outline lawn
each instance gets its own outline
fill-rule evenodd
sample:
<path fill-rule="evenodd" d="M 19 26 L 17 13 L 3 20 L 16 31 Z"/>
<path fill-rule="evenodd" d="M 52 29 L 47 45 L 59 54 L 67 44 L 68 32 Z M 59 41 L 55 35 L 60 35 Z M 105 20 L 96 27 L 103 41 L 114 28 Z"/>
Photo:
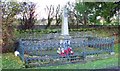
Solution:
<path fill-rule="evenodd" d="M 44 67 L 40 67 L 43 69 L 101 69 L 114 67 L 118 66 L 118 58 L 116 57 L 112 57 L 114 58 L 110 58 L 102 60 L 93 61 L 85 63 L 79 64 L 81 63 L 75 64 L 70 64 L 58 66 L 54 66 Z"/>
<path fill-rule="evenodd" d="M 79 63 L 73 64 L 61 65 L 55 66 L 43 67 L 39 67 L 36 69 L 98 69 L 109 68 L 118 66 L 118 57 L 117 56 L 119 55 L 115 54 L 116 55 L 110 58 L 100 60 L 92 61 L 88 61 L 85 63 Z M 22 60 L 19 59 L 19 57 L 16 57 L 12 54 L 14 53 L 5 53 L 7 54 L 3 54 L 2 57 L 2 61 L 3 69 L 19 69 L 24 68 L 24 63 L 20 61 Z"/>
<path fill-rule="evenodd" d="M 116 44 L 115 46 L 115 50 L 116 54 L 115 55 L 111 57 L 106 59 L 103 59 L 99 60 L 101 59 L 93 61 L 88 61 L 85 63 L 79 63 L 73 64 L 61 65 L 55 66 L 43 67 L 39 67 L 36 69 L 98 69 L 109 68 L 118 66 L 118 49 L 120 45 L 120 44 Z M 2 69 L 19 69 L 24 68 L 24 64 L 20 59 L 19 57 L 15 57 L 13 53 L 6 53 L 2 54 Z"/>
<path fill-rule="evenodd" d="M 2 57 L 0 53 L 0 71 L 2 68 Z"/>
<path fill-rule="evenodd" d="M 2 68 L 5 69 L 19 69 L 23 67 L 23 63 L 20 59 L 20 58 L 13 55 L 13 53 L 4 53 L 6 54 L 2 54 Z"/>

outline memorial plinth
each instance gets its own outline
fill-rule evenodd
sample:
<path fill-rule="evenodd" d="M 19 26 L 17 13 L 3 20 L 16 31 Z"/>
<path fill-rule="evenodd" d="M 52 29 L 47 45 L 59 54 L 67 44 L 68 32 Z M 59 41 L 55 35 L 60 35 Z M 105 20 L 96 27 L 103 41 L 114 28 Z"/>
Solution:
<path fill-rule="evenodd" d="M 68 22 L 68 14 L 67 9 L 68 8 L 64 7 L 62 15 L 63 16 L 62 19 L 62 24 L 61 28 L 62 26 L 61 30 L 61 34 L 59 38 L 60 40 L 61 47 L 63 47 L 65 49 L 69 47 L 70 43 L 70 39 L 71 37 L 69 35 Z"/>

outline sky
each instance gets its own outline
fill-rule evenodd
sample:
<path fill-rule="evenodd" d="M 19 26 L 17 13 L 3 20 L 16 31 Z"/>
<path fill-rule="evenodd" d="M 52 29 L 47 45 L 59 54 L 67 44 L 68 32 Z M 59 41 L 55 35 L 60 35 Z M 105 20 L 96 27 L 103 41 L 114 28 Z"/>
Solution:
<path fill-rule="evenodd" d="M 61 7 L 61 8 L 66 4 L 68 4 L 66 3 L 70 1 L 71 2 L 75 2 L 75 0 L 16 0 L 20 2 L 26 1 L 27 3 L 28 1 L 36 3 L 36 13 L 39 15 L 37 17 L 38 19 L 47 18 L 47 12 L 45 10 L 47 4 L 47 6 L 54 5 L 56 7 L 59 3 Z"/>

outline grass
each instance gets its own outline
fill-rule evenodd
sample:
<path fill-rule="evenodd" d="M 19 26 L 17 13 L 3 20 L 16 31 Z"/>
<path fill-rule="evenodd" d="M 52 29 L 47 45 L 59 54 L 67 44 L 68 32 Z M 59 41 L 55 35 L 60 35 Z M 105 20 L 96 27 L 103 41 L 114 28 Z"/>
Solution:
<path fill-rule="evenodd" d="M 120 45 L 120 44 L 116 44 L 115 47 L 115 52 L 116 52 L 115 56 L 107 59 L 103 59 L 94 61 L 90 62 L 92 61 L 87 61 L 87 63 L 81 63 L 71 64 L 63 65 L 55 66 L 43 67 L 39 67 L 36 69 L 42 69 L 40 68 L 45 69 L 100 69 L 113 67 L 118 66 L 118 48 Z M 2 69 L 20 69 L 24 67 L 24 63 L 21 61 L 19 57 L 15 57 L 13 53 L 6 53 L 2 54 Z"/>
<path fill-rule="evenodd" d="M 114 58 L 103 59 L 105 60 L 99 60 L 91 62 L 83 63 L 85 64 L 81 63 L 83 64 L 78 63 L 80 64 L 71 64 L 56 66 L 42 67 L 40 68 L 43 69 L 101 69 L 114 67 L 118 66 L 118 58 L 116 57 L 112 57 Z M 38 69 L 39 69 L 39 68 L 38 67 Z"/>
<path fill-rule="evenodd" d="M 6 54 L 2 54 L 2 69 L 19 69 L 23 67 L 23 63 L 20 59 L 19 57 L 16 57 L 12 54 L 14 53 L 4 53 Z"/>
<path fill-rule="evenodd" d="M 35 38 L 37 37 L 40 38 L 40 37 L 45 36 L 43 34 L 49 34 L 49 33 L 60 33 L 61 31 L 60 29 L 43 29 L 43 30 L 22 30 L 22 31 L 15 30 L 14 35 L 16 35 L 16 38 L 21 38 L 22 37 L 22 38 L 28 38 L 28 36 L 30 36 L 30 33 L 33 33 L 31 35 L 34 35 L 30 37 L 33 37 L 33 38 L 35 37 Z M 69 31 L 70 31 L 70 33 L 73 33 L 73 32 L 83 32 L 83 33 L 91 33 L 92 32 L 93 34 L 97 34 L 97 36 L 100 36 L 101 37 L 102 36 L 102 37 L 107 37 L 115 32 L 118 32 L 118 30 L 113 30 L 111 33 L 110 30 L 105 30 L 105 29 L 97 30 L 92 28 L 79 28 L 79 29 L 70 29 Z M 73 34 L 70 34 L 70 35 L 73 35 Z M 35 35 L 35 36 L 34 36 Z"/>
<path fill-rule="evenodd" d="M 2 57 L 0 53 L 0 71 L 2 68 Z"/>
<path fill-rule="evenodd" d="M 109 68 L 118 66 L 118 60 L 117 55 L 115 56 L 110 58 L 94 61 L 87 61 L 87 63 L 79 63 L 73 64 L 61 65 L 55 66 L 43 67 L 39 67 L 36 69 L 98 69 Z M 20 69 L 24 67 L 23 62 L 22 63 L 20 59 L 18 58 L 20 57 L 15 57 L 12 53 L 5 53 L 7 54 L 3 54 L 3 55 L 2 61 L 3 69 Z"/>
<path fill-rule="evenodd" d="M 116 48 L 114 49 L 117 54 L 120 50 L 119 48 L 120 46 L 120 42 L 118 45 L 117 43 L 114 47 Z"/>

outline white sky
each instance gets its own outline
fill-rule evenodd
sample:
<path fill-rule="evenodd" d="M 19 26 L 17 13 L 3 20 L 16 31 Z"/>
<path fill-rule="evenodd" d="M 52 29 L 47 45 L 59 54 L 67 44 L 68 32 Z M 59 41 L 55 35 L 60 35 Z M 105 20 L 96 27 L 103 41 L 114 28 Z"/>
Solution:
<path fill-rule="evenodd" d="M 28 1 L 36 3 L 37 4 L 36 8 L 37 7 L 36 11 L 38 15 L 38 19 L 45 17 L 43 18 L 47 18 L 47 13 L 45 12 L 46 4 L 48 6 L 52 5 L 57 6 L 59 3 L 62 8 L 66 3 L 70 1 L 71 2 L 75 2 L 75 0 L 16 0 L 20 2 L 26 1 L 27 3 Z"/>

